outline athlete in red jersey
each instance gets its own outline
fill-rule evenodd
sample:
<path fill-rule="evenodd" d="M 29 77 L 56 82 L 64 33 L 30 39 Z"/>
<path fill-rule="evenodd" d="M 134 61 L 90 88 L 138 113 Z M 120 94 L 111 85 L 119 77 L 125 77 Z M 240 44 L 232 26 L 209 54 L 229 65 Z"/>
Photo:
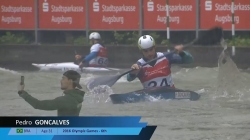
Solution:
<path fill-rule="evenodd" d="M 153 87 L 169 86 L 174 88 L 174 83 L 171 74 L 171 64 L 178 63 L 178 64 L 187 63 L 192 63 L 193 59 L 192 55 L 185 51 L 183 51 L 183 45 L 179 45 L 175 46 L 177 53 L 171 52 L 164 57 L 155 61 L 154 61 L 147 65 L 143 67 L 140 66 L 143 65 L 143 64 L 157 57 L 163 56 L 164 54 L 160 52 L 156 52 L 155 49 L 155 42 L 153 38 L 149 35 L 145 35 L 141 37 L 140 37 L 138 41 L 138 46 L 143 55 L 143 58 L 139 59 L 136 64 L 132 64 L 131 68 L 135 70 L 127 75 L 127 80 L 129 81 L 133 81 L 137 76 L 141 82 L 144 87 L 144 88 Z"/>
<path fill-rule="evenodd" d="M 75 56 L 76 60 L 81 60 L 80 64 L 79 62 L 79 67 L 83 67 L 83 64 L 86 63 L 87 63 L 87 66 L 92 67 L 107 67 L 108 64 L 107 51 L 106 47 L 105 47 L 100 43 L 101 37 L 99 33 L 95 32 L 94 32 L 90 34 L 89 38 L 93 44 L 90 49 L 90 53 L 87 56 L 83 57 L 81 55 L 77 55 Z"/>

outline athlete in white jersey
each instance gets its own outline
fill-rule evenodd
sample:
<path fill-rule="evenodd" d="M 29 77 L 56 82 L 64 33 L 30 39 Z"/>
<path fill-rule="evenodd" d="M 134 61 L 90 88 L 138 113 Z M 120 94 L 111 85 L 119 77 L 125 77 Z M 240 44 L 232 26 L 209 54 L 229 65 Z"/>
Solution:
<path fill-rule="evenodd" d="M 154 61 L 147 65 L 143 67 L 141 66 L 145 63 L 157 57 L 163 56 L 164 54 L 160 52 L 156 52 L 155 49 L 155 42 L 153 38 L 149 35 L 145 35 L 141 37 L 140 37 L 138 41 L 138 46 L 140 50 L 142 53 L 143 57 L 137 61 L 137 63 L 132 65 L 131 68 L 136 69 L 127 75 L 127 79 L 128 81 L 132 81 L 136 78 L 138 78 L 141 82 L 144 87 L 145 88 L 166 86 L 174 88 L 174 83 L 171 74 L 171 64 L 176 63 L 189 63 L 193 62 L 193 58 L 192 55 L 185 51 L 183 51 L 183 46 L 181 45 L 174 46 L 178 53 L 172 52 L 171 52 L 164 57 L 155 61 Z"/>
<path fill-rule="evenodd" d="M 90 49 L 90 53 L 87 56 L 83 57 L 81 55 L 77 55 L 75 56 L 76 60 L 81 60 L 81 63 L 80 61 L 79 66 L 80 68 L 84 66 L 84 65 L 82 64 L 87 63 L 87 66 L 92 67 L 107 67 L 108 62 L 107 53 L 107 48 L 100 44 L 101 38 L 100 34 L 96 32 L 92 32 L 89 37 L 89 38 L 93 44 Z"/>

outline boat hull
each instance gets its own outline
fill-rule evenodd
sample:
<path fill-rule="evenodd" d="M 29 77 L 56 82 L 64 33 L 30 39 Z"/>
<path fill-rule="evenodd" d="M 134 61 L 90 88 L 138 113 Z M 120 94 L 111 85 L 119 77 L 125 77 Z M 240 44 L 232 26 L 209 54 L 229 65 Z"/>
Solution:
<path fill-rule="evenodd" d="M 152 97 L 158 99 L 173 99 L 177 100 L 186 99 L 193 101 L 199 100 L 200 96 L 198 93 L 191 91 L 176 89 L 171 88 L 167 87 L 160 87 L 158 88 L 153 88 L 145 89 L 127 93 L 119 94 L 114 94 L 110 95 L 111 100 L 113 104 L 132 103 L 136 103 L 138 102 L 149 101 L 151 96 L 152 99 Z"/>
<path fill-rule="evenodd" d="M 77 65 L 72 62 L 64 62 L 62 63 L 56 63 L 40 64 L 32 63 L 32 65 L 36 67 L 41 71 L 55 71 L 64 72 L 68 70 L 72 70 L 86 72 L 107 72 L 118 71 L 121 69 L 111 68 L 107 68 L 91 67 L 83 67 L 81 70 L 78 65 Z"/>

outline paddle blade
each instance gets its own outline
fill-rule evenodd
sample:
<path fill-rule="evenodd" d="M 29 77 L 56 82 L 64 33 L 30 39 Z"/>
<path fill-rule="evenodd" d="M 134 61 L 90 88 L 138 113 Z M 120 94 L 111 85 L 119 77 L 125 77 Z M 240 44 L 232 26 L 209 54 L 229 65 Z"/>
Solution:
<path fill-rule="evenodd" d="M 196 45 L 214 45 L 220 43 L 220 42 L 223 37 L 223 30 L 222 28 L 217 26 L 217 27 L 212 28 L 209 30 L 202 33 L 204 34 L 201 34 L 197 40 L 195 40 L 193 44 Z"/>
<path fill-rule="evenodd" d="M 117 75 L 113 76 L 108 76 L 98 77 L 90 80 L 87 84 L 88 91 L 89 90 L 95 89 L 93 88 L 101 85 L 106 85 L 110 87 L 114 85 L 116 82 L 121 76 L 122 75 Z"/>

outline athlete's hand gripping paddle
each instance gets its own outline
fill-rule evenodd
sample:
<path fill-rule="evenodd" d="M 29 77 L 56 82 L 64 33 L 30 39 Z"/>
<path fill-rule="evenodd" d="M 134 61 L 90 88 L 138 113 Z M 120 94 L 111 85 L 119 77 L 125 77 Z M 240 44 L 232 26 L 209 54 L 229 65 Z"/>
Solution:
<path fill-rule="evenodd" d="M 202 35 L 201 35 L 196 39 L 189 43 L 184 45 L 184 48 L 191 47 L 189 46 L 196 45 L 204 45 L 202 46 L 210 45 L 214 45 L 218 43 L 219 43 L 223 36 L 223 31 L 221 27 L 215 27 L 207 31 Z M 88 90 L 92 90 L 95 87 L 101 85 L 106 85 L 110 87 L 114 85 L 121 77 L 133 71 L 135 69 L 132 69 L 119 75 L 106 76 L 98 77 L 94 79 L 91 79 L 87 84 L 87 86 Z M 165 52 L 163 56 L 159 57 L 158 57 L 147 62 L 142 65 L 142 67 L 154 61 L 162 58 L 166 56 L 170 52 Z M 176 52 L 176 51 L 177 50 L 173 51 Z"/>

